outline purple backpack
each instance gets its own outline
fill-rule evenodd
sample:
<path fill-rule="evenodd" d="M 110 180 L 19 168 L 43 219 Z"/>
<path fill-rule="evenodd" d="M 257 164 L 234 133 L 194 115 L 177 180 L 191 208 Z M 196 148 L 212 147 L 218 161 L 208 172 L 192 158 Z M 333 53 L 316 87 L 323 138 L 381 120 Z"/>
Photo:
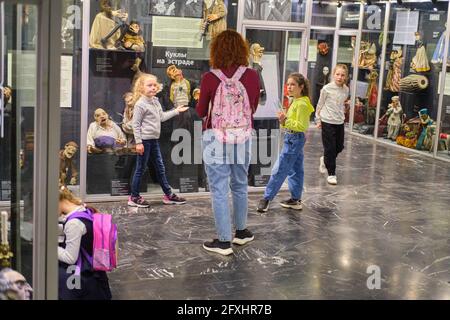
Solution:
<path fill-rule="evenodd" d="M 240 66 L 231 78 L 227 78 L 220 69 L 211 69 L 211 72 L 218 77 L 221 81 L 216 91 L 214 99 L 213 108 L 210 108 L 208 116 L 211 118 L 211 124 L 215 137 L 221 142 L 231 144 L 245 143 L 252 136 L 252 112 L 247 92 L 240 79 L 247 69 L 246 67 Z"/>
<path fill-rule="evenodd" d="M 84 211 L 76 212 L 71 215 L 67 220 L 68 221 L 76 218 L 81 219 L 86 219 L 92 222 L 93 228 L 93 254 L 91 257 L 81 246 L 81 252 L 87 259 L 90 263 L 94 271 L 110 271 L 117 266 L 118 243 L 117 238 L 117 225 L 112 222 L 112 215 L 103 213 L 93 213 L 89 208 Z M 81 254 L 79 254 L 76 264 L 76 274 L 80 274 L 82 259 Z"/>

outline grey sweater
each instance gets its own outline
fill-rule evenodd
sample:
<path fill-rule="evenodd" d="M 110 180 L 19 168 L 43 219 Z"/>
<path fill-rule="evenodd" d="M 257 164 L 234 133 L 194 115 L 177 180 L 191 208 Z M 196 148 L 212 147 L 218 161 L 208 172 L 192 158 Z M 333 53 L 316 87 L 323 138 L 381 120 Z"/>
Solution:
<path fill-rule="evenodd" d="M 176 109 L 165 112 L 163 112 L 161 105 L 156 97 L 150 98 L 143 96 L 136 102 L 133 112 L 133 116 L 132 125 L 136 144 L 142 143 L 142 140 L 159 139 L 161 128 L 161 123 L 179 114 L 179 113 Z"/>
<path fill-rule="evenodd" d="M 349 95 L 349 88 L 345 85 L 340 87 L 333 81 L 322 88 L 319 100 L 317 104 L 316 112 L 316 116 L 320 121 L 325 122 L 331 124 L 335 124 L 339 125 L 344 123 L 345 119 L 345 106 L 344 104 L 347 99 Z"/>

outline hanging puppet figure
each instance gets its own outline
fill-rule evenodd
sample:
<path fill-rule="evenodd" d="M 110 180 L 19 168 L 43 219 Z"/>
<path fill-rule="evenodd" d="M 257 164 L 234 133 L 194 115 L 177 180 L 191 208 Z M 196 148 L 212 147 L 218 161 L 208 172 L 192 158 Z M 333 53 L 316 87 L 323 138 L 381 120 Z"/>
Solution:
<path fill-rule="evenodd" d="M 403 62 L 402 52 L 401 48 L 397 50 L 393 50 L 391 53 L 390 58 L 390 64 L 388 73 L 384 89 L 393 92 L 399 92 L 400 88 L 401 70 Z"/>
<path fill-rule="evenodd" d="M 139 23 L 136 21 L 131 21 L 127 31 L 126 32 L 122 40 L 123 46 L 126 49 L 135 51 L 140 52 L 144 52 L 145 50 L 145 43 L 141 30 Z"/>
<path fill-rule="evenodd" d="M 166 70 L 167 76 L 173 81 L 170 85 L 170 99 L 176 108 L 180 106 L 189 106 L 191 102 L 192 95 L 191 94 L 191 85 L 190 81 L 184 78 L 183 75 L 182 70 L 178 68 L 174 65 L 170 65 Z"/>
<path fill-rule="evenodd" d="M 431 63 L 436 64 L 442 64 L 444 59 L 444 50 L 445 40 L 447 33 L 446 29 L 441 35 L 439 39 L 435 50 L 432 58 Z M 450 64 L 450 49 L 449 51 L 447 61 L 447 66 L 449 66 Z M 447 27 L 447 24 L 444 25 Z"/>
<path fill-rule="evenodd" d="M 411 67 L 414 71 L 419 72 L 426 72 L 430 70 L 430 68 L 426 52 L 426 49 L 424 44 L 422 40 L 421 41 L 421 36 L 419 32 L 415 33 L 416 40 L 416 44 L 417 50 L 415 55 L 412 60 L 411 65 Z"/>
<path fill-rule="evenodd" d="M 256 70 L 258 74 L 260 83 L 260 98 L 259 103 L 264 106 L 266 99 L 266 93 L 263 76 L 262 75 L 263 68 L 262 63 L 262 59 L 264 52 L 265 49 L 258 43 L 253 43 L 250 47 L 250 53 L 251 67 Z"/>
<path fill-rule="evenodd" d="M 367 105 L 366 124 L 373 125 L 375 122 L 375 117 L 377 104 L 378 92 L 378 87 L 377 82 L 378 74 L 375 70 L 371 71 L 368 77 L 369 85 L 367 91 L 367 98 L 368 100 Z"/>
<path fill-rule="evenodd" d="M 74 156 L 78 150 L 78 145 L 75 141 L 71 141 L 66 143 L 63 150 L 60 150 L 59 156 L 60 160 L 60 176 L 59 180 L 60 184 L 67 184 L 67 180 L 70 172 L 70 178 L 69 183 L 74 186 L 77 182 L 78 172 L 74 163 Z"/>
<path fill-rule="evenodd" d="M 202 27 L 202 38 L 207 35 L 209 35 L 209 38 L 212 39 L 217 35 L 223 31 L 227 30 L 227 24 L 226 20 L 227 10 L 223 0 L 204 0 L 203 20 Z"/>

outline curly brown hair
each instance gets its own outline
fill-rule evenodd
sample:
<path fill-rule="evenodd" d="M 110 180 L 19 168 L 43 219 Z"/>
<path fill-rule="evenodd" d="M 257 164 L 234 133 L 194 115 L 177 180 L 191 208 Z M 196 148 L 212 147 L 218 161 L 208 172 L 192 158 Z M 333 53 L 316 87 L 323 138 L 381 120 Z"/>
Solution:
<path fill-rule="evenodd" d="M 248 44 L 239 33 L 233 30 L 225 30 L 215 37 L 211 44 L 210 51 L 210 66 L 216 69 L 227 68 L 233 65 L 242 66 L 248 66 L 249 62 L 249 49 Z"/>

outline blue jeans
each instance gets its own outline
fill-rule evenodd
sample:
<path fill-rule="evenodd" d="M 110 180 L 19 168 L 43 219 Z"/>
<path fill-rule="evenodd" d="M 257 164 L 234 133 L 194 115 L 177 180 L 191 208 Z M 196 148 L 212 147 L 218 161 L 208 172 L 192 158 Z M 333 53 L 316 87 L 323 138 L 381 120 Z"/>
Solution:
<path fill-rule="evenodd" d="M 144 155 L 137 155 L 136 169 L 134 175 L 131 188 L 131 195 L 135 197 L 139 196 L 139 192 L 141 180 L 143 174 L 147 165 L 150 170 L 150 163 L 154 167 L 157 179 L 164 193 L 169 196 L 172 194 L 171 188 L 167 180 L 165 173 L 165 168 L 161 154 L 160 150 L 159 141 L 156 139 L 152 139 L 148 140 L 143 140 L 142 142 L 144 146 Z"/>
<path fill-rule="evenodd" d="M 286 133 L 284 139 L 284 143 L 282 151 L 272 170 L 272 174 L 264 194 L 264 199 L 272 201 L 280 189 L 287 176 L 288 178 L 288 184 L 292 199 L 297 200 L 301 200 L 304 180 L 304 167 L 303 163 L 304 159 L 304 152 L 303 150 L 305 142 L 305 134 L 303 132 L 294 134 Z"/>
<path fill-rule="evenodd" d="M 232 197 L 234 222 L 236 230 L 243 230 L 246 228 L 248 209 L 248 172 L 251 156 L 251 139 L 242 144 L 226 144 L 216 141 L 211 130 L 206 130 L 202 138 L 203 158 L 209 186 L 212 197 L 212 208 L 214 213 L 216 229 L 219 241 L 232 241 L 232 230 L 229 203 L 229 192 L 231 188 Z"/>

